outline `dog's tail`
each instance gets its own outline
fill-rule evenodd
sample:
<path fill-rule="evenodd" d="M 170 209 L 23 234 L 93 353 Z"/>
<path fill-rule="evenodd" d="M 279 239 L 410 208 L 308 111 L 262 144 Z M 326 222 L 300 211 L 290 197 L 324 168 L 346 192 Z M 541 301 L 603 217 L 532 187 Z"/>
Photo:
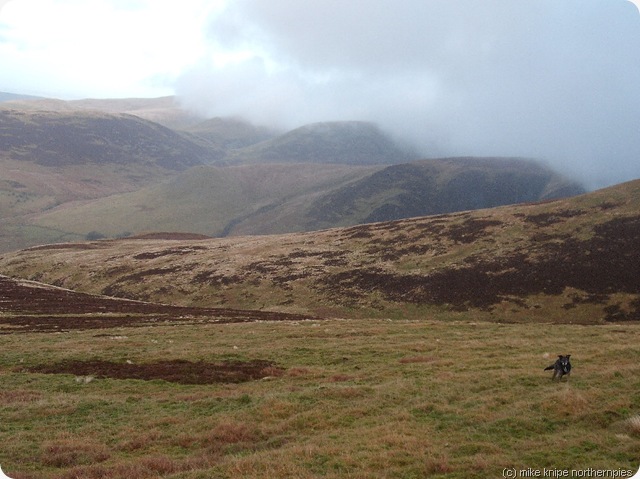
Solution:
<path fill-rule="evenodd" d="M 551 370 L 553 370 L 555 366 L 554 364 L 553 364 L 549 366 L 544 369 L 544 371 Z"/>

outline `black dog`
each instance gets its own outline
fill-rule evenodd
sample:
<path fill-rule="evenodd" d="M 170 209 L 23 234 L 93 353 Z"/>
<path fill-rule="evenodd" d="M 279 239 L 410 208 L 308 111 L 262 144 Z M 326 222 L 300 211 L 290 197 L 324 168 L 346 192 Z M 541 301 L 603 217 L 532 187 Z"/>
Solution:
<path fill-rule="evenodd" d="M 544 369 L 545 371 L 550 370 L 554 371 L 552 379 L 556 379 L 557 376 L 560 380 L 565 374 L 569 378 L 571 370 L 570 356 L 572 355 L 559 355 L 555 363 L 549 366 Z"/>

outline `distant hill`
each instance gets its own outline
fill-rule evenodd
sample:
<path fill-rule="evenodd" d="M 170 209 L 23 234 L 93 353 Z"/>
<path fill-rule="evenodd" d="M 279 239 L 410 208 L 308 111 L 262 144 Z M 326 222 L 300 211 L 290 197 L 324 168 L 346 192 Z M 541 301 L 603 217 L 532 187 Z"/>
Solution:
<path fill-rule="evenodd" d="M 329 122 L 306 125 L 266 141 L 230 152 L 225 159 L 231 163 L 264 163 L 268 162 L 297 163 L 305 162 L 316 163 L 329 163 L 359 165 L 373 165 L 401 163 L 417 158 L 416 154 L 401 147 L 390 137 L 372 123 L 355 121 Z"/>
<path fill-rule="evenodd" d="M 134 163 L 152 164 L 167 169 L 179 171 L 196 165 L 214 161 L 222 156 L 222 152 L 197 145 L 170 129 L 132 115 L 95 112 L 24 111 L 0 109 L 0 155 L 5 158 L 33 162 L 41 165 L 52 166 L 93 163 L 98 164 L 109 163 L 127 165 Z"/>
<path fill-rule="evenodd" d="M 274 228 L 295 231 L 301 229 L 300 219 L 304 213 L 304 207 L 315 197 L 375 171 L 375 167 L 354 167 L 343 165 L 304 164 L 298 165 L 267 164 L 229 167 L 200 166 L 189 170 L 169 180 L 128 193 L 101 198 L 79 204 L 62 205 L 32 217 L 29 223 L 42 228 L 53 228 L 69 232 L 82 237 L 92 231 L 98 231 L 107 236 L 114 236 L 124 231 L 136 233 L 152 231 L 176 231 L 191 232 L 215 236 L 223 236 L 232 233 L 238 224 L 254 224 L 254 230 L 260 233 L 268 232 Z M 281 214 L 276 224 L 265 226 L 259 223 L 262 216 L 273 209 Z M 284 218 L 289 213 L 292 219 Z M 256 223 L 251 222 L 255 216 Z"/>
<path fill-rule="evenodd" d="M 580 194 L 584 190 L 537 162 L 514 159 L 487 158 L 481 159 L 461 158 L 456 159 L 428 160 L 389 167 L 318 164 L 261 164 L 222 168 L 205 166 L 191 169 L 168 181 L 129 193 L 95 200 L 78 205 L 63 205 L 32 218 L 32 224 L 42 227 L 60 229 L 80 236 L 97 230 L 110 237 L 125 231 L 136 232 L 153 230 L 193 232 L 215 236 L 282 233 L 312 230 L 503 205 Z"/>
<path fill-rule="evenodd" d="M 456 312 L 473 311 L 474 318 L 505 322 L 557 322 L 587 324 L 640 320 L 640 180 L 567 199 L 383 222 L 306 233 L 266 236 L 249 236 L 206 240 L 126 239 L 43 246 L 0 256 L 0 273 L 40 281 L 85 292 L 178 305 L 268 310 L 340 317 L 425 319 L 442 317 L 455 320 Z"/>
<path fill-rule="evenodd" d="M 62 112 L 85 111 L 99 111 L 107 113 L 125 113 L 132 114 L 144 119 L 158 123 L 169 128 L 180 129 L 201 122 L 203 118 L 183 109 L 174 97 L 146 98 L 104 99 L 61 100 L 57 99 L 22 96 L 11 98 L 5 104 L 0 103 L 0 108 L 27 111 L 53 111 Z"/>
<path fill-rule="evenodd" d="M 230 150 L 242 148 L 256 144 L 274 138 L 279 133 L 266 127 L 257 126 L 238 118 L 223 118 L 216 117 L 181 129 L 207 141 L 225 150 Z"/>
<path fill-rule="evenodd" d="M 150 99 L 124 99 L 63 101 L 51 99 L 8 101 L 0 104 L 0 252 L 42 243 L 106 236 L 111 237 L 154 231 L 184 232 L 216 236 L 296 232 L 466 210 L 580 194 L 583 190 L 537 162 L 517 159 L 465 158 L 415 161 L 417 156 L 373 124 L 365 122 L 327 122 L 307 125 L 282 134 L 238 119 L 218 118 L 201 121 L 182 110 L 174 97 Z M 144 117 L 179 126 L 176 130 Z"/>
<path fill-rule="evenodd" d="M 578 195 L 585 192 L 583 187 L 566 179 L 537 161 L 514 158 L 467 158 L 425 160 L 387 167 L 344 188 L 340 188 L 314 202 L 307 214 L 310 224 L 331 226 L 337 223 L 342 225 L 374 222 L 476 209 Z"/>
<path fill-rule="evenodd" d="M 92 111 L 49 111 L 0 109 L 0 250 L 8 250 L 46 242 L 62 241 L 82 237 L 70 231 L 55 227 L 33 226 L 30 215 L 77 201 L 111 196 L 115 194 L 133 191 L 148 185 L 158 183 L 187 169 L 210 161 L 222 155 L 217 149 L 196 144 L 182 134 L 146 120 L 128 114 L 114 114 Z"/>
<path fill-rule="evenodd" d="M 29 95 L 17 94 L 5 92 L 0 92 L 0 103 L 11 101 L 34 100 L 42 99 L 41 97 L 33 96 Z"/>

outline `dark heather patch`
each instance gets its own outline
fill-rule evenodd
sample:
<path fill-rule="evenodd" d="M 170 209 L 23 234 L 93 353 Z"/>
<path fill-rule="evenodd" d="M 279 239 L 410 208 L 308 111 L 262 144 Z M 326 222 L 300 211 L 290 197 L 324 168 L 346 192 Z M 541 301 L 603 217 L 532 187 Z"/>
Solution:
<path fill-rule="evenodd" d="M 604 303 L 612 293 L 640 294 L 640 217 L 614 219 L 595 228 L 593 237 L 587 240 L 580 240 L 566 236 L 558 237 L 555 241 L 532 245 L 530 251 L 516 252 L 508 256 L 492 258 L 472 257 L 460 266 L 438 270 L 429 274 L 399 274 L 375 267 L 359 268 L 330 275 L 325 279 L 316 282 L 316 287 L 347 303 L 364 298 L 373 292 L 379 292 L 389 301 L 448 305 L 461 311 L 473 307 L 487 309 L 505 299 L 538 294 L 559 295 L 569 286 L 587 293 L 580 302 Z M 640 301 L 634 303 L 635 310 L 625 314 L 625 318 L 634 318 L 640 310 Z M 483 229 L 469 228 L 467 233 L 477 237 Z M 607 317 L 620 316 L 620 311 L 610 310 Z"/>
<path fill-rule="evenodd" d="M 33 373 L 56 374 L 72 374 L 78 376 L 92 376 L 99 378 L 148 380 L 162 380 L 182 384 L 196 384 L 237 383 L 260 379 L 269 376 L 279 376 L 285 371 L 271 362 L 263 360 L 211 362 L 193 362 L 185 360 L 170 360 L 139 364 L 121 363 L 99 360 L 68 360 L 55 364 L 47 364 L 32 367 L 27 370 Z"/>

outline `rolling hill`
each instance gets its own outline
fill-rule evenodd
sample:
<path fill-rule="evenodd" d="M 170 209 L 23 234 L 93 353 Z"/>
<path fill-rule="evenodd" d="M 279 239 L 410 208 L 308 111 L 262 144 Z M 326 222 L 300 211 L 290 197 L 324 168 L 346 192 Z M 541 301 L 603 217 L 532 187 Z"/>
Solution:
<path fill-rule="evenodd" d="M 202 139 L 227 151 L 247 147 L 276 137 L 279 134 L 275 131 L 266 127 L 257 126 L 238 118 L 224 118 L 216 117 L 188 126 L 181 128 L 182 131 L 192 134 L 194 137 Z"/>
<path fill-rule="evenodd" d="M 314 201 L 306 214 L 312 229 L 342 225 L 366 223 L 484 208 L 572 196 L 584 193 L 584 189 L 579 185 L 569 181 L 537 161 L 514 158 L 443 158 L 389 166 L 345 187 L 338 189 Z"/>
<path fill-rule="evenodd" d="M 73 112 L 0 110 L 0 151 L 4 158 L 33 162 L 45 166 L 60 166 L 84 164 L 103 164 L 108 163 L 121 165 L 142 164 L 172 170 L 180 171 L 199 164 L 212 162 L 221 157 L 221 152 L 199 146 L 173 130 L 132 115 L 95 112 Z"/>
<path fill-rule="evenodd" d="M 129 193 L 111 196 L 80 204 L 64 205 L 32 217 L 30 223 L 38 227 L 61 229 L 81 237 L 94 230 L 111 237 L 125 231 L 136 233 L 152 231 L 174 231 L 193 232 L 214 236 L 224 236 L 232 233 L 237 225 L 247 223 L 256 217 L 256 232 L 265 233 L 272 229 L 282 229 L 294 231 L 300 227 L 299 220 L 303 212 L 299 204 L 305 205 L 315 196 L 361 177 L 370 172 L 371 168 L 336 165 L 280 165 L 269 164 L 228 167 L 200 166 L 189 170 L 167 181 Z M 272 209 L 281 213 L 278 224 L 269 224 L 264 231 L 258 221 Z M 285 217 L 288 213 L 293 217 L 289 220 Z"/>
<path fill-rule="evenodd" d="M 43 228 L 30 224 L 29 215 L 42 212 L 60 205 L 134 191 L 142 187 L 158 183 L 187 169 L 219 157 L 221 152 L 215 148 L 198 145 L 182 134 L 157 124 L 132 115 L 99 112 L 19 110 L 0 109 L 0 251 L 46 242 L 74 239 L 79 237 L 54 226 Z"/>
<path fill-rule="evenodd" d="M 475 318 L 511 322 L 532 322 L 600 323 L 610 321 L 640 320 L 640 253 L 640 180 L 568 199 L 384 222 L 308 233 L 189 241 L 126 239 L 43 246 L 0 256 L 0 274 L 41 281 L 81 291 L 186 306 L 220 306 L 243 309 L 262 309 L 338 317 L 384 317 L 421 318 L 472 311 Z"/>
<path fill-rule="evenodd" d="M 582 188 L 566 180 L 539 163 L 517 159 L 492 158 L 478 159 L 453 159 L 429 160 L 385 167 L 303 163 L 294 165 L 280 164 L 261 164 L 222 168 L 206 166 L 191 169 L 165 182 L 130 193 L 103 198 L 77 205 L 63 205 L 33 217 L 31 223 L 40 227 L 60 229 L 81 236 L 95 230 L 111 238 L 125 231 L 137 233 L 152 230 L 196 232 L 212 236 L 287 233 L 351 225 L 540 200 L 583 193 Z"/>
<path fill-rule="evenodd" d="M 224 160 L 230 163 L 263 163 L 267 162 L 288 163 L 332 163 L 358 165 L 373 165 L 402 163 L 419 158 L 416 154 L 400 146 L 391 138 L 372 123 L 356 121 L 315 123 L 303 126 L 276 137 L 248 147 L 237 149 L 229 153 Z"/>
<path fill-rule="evenodd" d="M 538 200 L 581 193 L 582 189 L 537 162 L 522 159 L 470 158 L 426 160 L 407 163 L 415 154 L 403 147 L 370 122 L 333 122 L 310 124 L 282 134 L 235 119 L 216 118 L 197 122 L 180 109 L 173 97 L 155 99 L 81 100 L 69 102 L 49 99 L 37 99 L 3 102 L 0 110 L 0 252 L 43 243 L 69 241 L 102 235 L 110 237 L 157 230 L 192 232 L 215 236 L 296 232 Z M 180 132 L 143 117 L 180 125 Z"/>
<path fill-rule="evenodd" d="M 7 109 L 23 111 L 45 111 L 70 113 L 75 112 L 99 112 L 115 114 L 121 113 L 134 115 L 143 119 L 151 121 L 173 129 L 181 129 L 201 122 L 203 118 L 193 114 L 181 107 L 175 97 L 144 98 L 104 99 L 61 100 L 49 98 L 29 97 L 0 92 L 0 101 L 4 96 L 5 102 L 0 104 L 0 109 Z"/>

